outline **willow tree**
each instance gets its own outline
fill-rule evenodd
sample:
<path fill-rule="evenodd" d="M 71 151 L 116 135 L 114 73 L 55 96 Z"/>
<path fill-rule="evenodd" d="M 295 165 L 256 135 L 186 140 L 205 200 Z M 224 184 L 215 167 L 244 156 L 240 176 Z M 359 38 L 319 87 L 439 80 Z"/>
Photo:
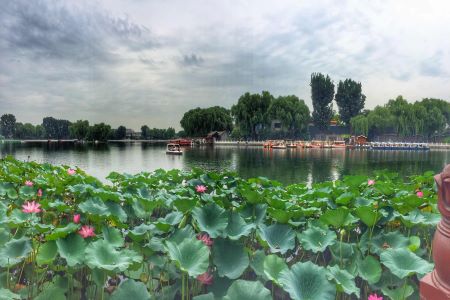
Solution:
<path fill-rule="evenodd" d="M 351 118 L 350 122 L 352 129 L 353 133 L 357 135 L 363 135 L 368 136 L 369 132 L 369 124 L 368 119 L 366 116 L 362 115 L 359 115 L 352 118 Z"/>
<path fill-rule="evenodd" d="M 338 107 L 341 120 L 346 124 L 350 124 L 350 119 L 356 116 L 363 110 L 365 102 L 366 96 L 362 92 L 362 84 L 351 79 L 346 79 L 343 81 L 339 81 L 335 98 Z"/>
<path fill-rule="evenodd" d="M 293 138 L 302 136 L 306 135 L 308 124 L 310 120 L 310 113 L 309 109 L 306 104 L 295 95 L 291 95 L 289 96 L 280 96 L 274 100 L 272 102 L 268 110 L 268 118 L 270 121 L 275 120 L 279 120 L 282 125 L 282 131 L 284 135 Z"/>
<path fill-rule="evenodd" d="M 188 136 L 204 136 L 212 131 L 220 131 L 224 130 L 231 131 L 233 126 L 232 122 L 232 118 L 229 110 L 218 106 L 207 108 L 198 108 L 192 109 L 188 111 L 184 114 L 182 119 L 180 123 L 183 129 Z"/>
<path fill-rule="evenodd" d="M 311 80 L 310 84 L 311 88 L 311 95 L 313 107 L 313 112 L 312 116 L 314 123 L 320 130 L 324 130 L 328 128 L 331 119 L 333 115 L 332 101 L 334 97 L 334 84 L 328 75 L 324 75 L 320 73 L 313 73 L 311 76 Z"/>
<path fill-rule="evenodd" d="M 269 92 L 263 90 L 262 94 L 254 94 L 246 93 L 239 98 L 238 103 L 232 106 L 231 112 L 236 124 L 239 128 L 240 132 L 243 136 L 252 138 L 253 139 L 258 139 L 268 122 L 267 113 L 270 105 L 274 98 Z"/>

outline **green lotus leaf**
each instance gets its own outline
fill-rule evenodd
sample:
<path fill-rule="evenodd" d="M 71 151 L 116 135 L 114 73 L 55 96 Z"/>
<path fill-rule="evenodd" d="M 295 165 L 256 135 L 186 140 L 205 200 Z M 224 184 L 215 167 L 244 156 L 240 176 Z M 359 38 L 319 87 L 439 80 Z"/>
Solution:
<path fill-rule="evenodd" d="M 67 298 L 65 295 L 66 289 L 52 282 L 48 283 L 43 284 L 43 289 L 41 293 L 34 299 L 37 300 L 46 300 L 50 299 L 55 300 L 66 300 Z"/>
<path fill-rule="evenodd" d="M 224 235 L 233 240 L 236 240 L 243 236 L 248 236 L 251 232 L 255 225 L 251 224 L 247 224 L 240 214 L 236 212 L 231 212 L 230 214 L 229 212 L 228 224 L 224 231 Z"/>
<path fill-rule="evenodd" d="M 192 210 L 196 205 L 197 203 L 197 199 L 188 197 L 180 197 L 172 202 L 172 203 L 175 208 L 183 213 L 185 213 Z"/>
<path fill-rule="evenodd" d="M 267 280 L 266 276 L 264 272 L 264 261 L 266 256 L 263 250 L 258 250 L 253 253 L 253 254 L 250 259 L 250 266 L 253 270 L 257 276 L 263 277 L 264 280 Z"/>
<path fill-rule="evenodd" d="M 83 264 L 85 257 L 86 243 L 84 239 L 80 235 L 76 234 L 72 234 L 64 239 L 58 239 L 56 242 L 57 248 L 59 253 L 62 258 L 66 259 L 68 266 L 74 266 L 78 264 Z"/>
<path fill-rule="evenodd" d="M 224 209 L 214 203 L 210 203 L 202 207 L 197 207 L 193 209 L 192 214 L 194 218 L 197 222 L 200 230 L 208 233 L 210 237 L 215 238 L 221 235 L 223 230 L 227 227 L 228 223 L 228 218 L 226 213 Z"/>
<path fill-rule="evenodd" d="M 358 297 L 360 294 L 360 290 L 356 286 L 355 281 L 355 277 L 348 272 L 348 271 L 340 269 L 337 265 L 332 267 L 328 267 L 329 272 L 331 276 L 335 281 L 338 285 L 338 288 L 342 291 L 349 295 L 353 294 Z"/>
<path fill-rule="evenodd" d="M 178 266 L 183 272 L 187 272 L 190 276 L 195 277 L 206 272 L 209 264 L 209 251 L 208 247 L 204 245 L 201 241 L 194 239 L 186 239 L 179 244 L 174 243 L 170 241 L 166 241 L 166 247 L 169 254 L 170 258 L 176 262 Z"/>
<path fill-rule="evenodd" d="M 369 227 L 373 227 L 379 220 L 382 216 L 380 212 L 370 206 L 360 206 L 355 209 L 355 211 L 356 215 L 360 218 L 363 223 Z"/>
<path fill-rule="evenodd" d="M 330 250 L 334 258 L 338 259 L 354 259 L 356 252 L 357 254 L 357 250 L 356 244 L 352 243 L 348 243 L 338 241 L 329 247 Z"/>
<path fill-rule="evenodd" d="M 166 215 L 164 218 L 159 218 L 157 222 L 154 223 L 156 227 L 157 228 L 162 231 L 167 232 L 176 225 L 179 224 L 183 217 L 183 214 L 177 211 L 176 211 Z"/>
<path fill-rule="evenodd" d="M 377 234 L 372 240 L 372 246 L 373 244 L 372 250 L 374 253 L 379 254 L 385 250 L 391 248 L 395 249 L 399 249 L 408 247 L 409 243 L 409 239 L 397 231 L 392 231 L 392 232 Z"/>
<path fill-rule="evenodd" d="M 405 278 L 412 274 L 418 274 L 422 275 L 428 273 L 432 271 L 434 265 L 421 258 L 407 249 L 388 249 L 381 253 L 380 257 L 381 263 L 387 267 L 393 274 L 400 278 Z"/>
<path fill-rule="evenodd" d="M 275 253 L 279 252 L 283 254 L 295 247 L 295 234 L 289 225 L 281 224 L 274 224 L 269 226 L 260 225 L 259 236 L 260 234 L 261 239 L 268 243 L 270 248 L 271 252 Z"/>
<path fill-rule="evenodd" d="M 409 237 L 410 243 L 408 246 L 409 250 L 413 252 L 415 252 L 420 248 L 421 242 L 420 238 L 417 236 L 411 236 Z"/>
<path fill-rule="evenodd" d="M 322 268 L 310 262 L 303 263 L 299 262 L 292 266 L 290 270 L 283 271 L 280 276 L 280 282 L 284 290 L 289 293 L 292 299 L 297 300 L 311 300 L 318 299 L 325 300 L 329 299 L 331 300 L 335 299 L 336 290 L 335 285 L 330 283 L 327 279 L 325 270 Z"/>
<path fill-rule="evenodd" d="M 310 226 L 309 228 L 298 235 L 299 240 L 302 245 L 304 249 L 313 251 L 315 253 L 319 252 L 323 252 L 327 247 L 333 245 L 336 241 L 336 233 L 327 229 L 322 229 L 324 228 L 314 226 Z"/>
<path fill-rule="evenodd" d="M 271 300 L 272 298 L 269 290 L 262 285 L 259 281 L 236 280 L 232 283 L 227 292 L 227 293 L 223 299 L 226 300 L 256 300 L 254 299 L 263 300 Z"/>
<path fill-rule="evenodd" d="M 2 247 L 5 243 L 9 241 L 10 238 L 9 229 L 7 229 L 0 227 L 0 247 Z"/>
<path fill-rule="evenodd" d="M 64 238 L 65 237 L 71 233 L 76 231 L 79 229 L 79 225 L 74 223 L 70 223 L 63 227 L 58 227 L 46 236 L 46 240 L 50 241 L 51 240 L 56 240 L 60 238 Z"/>
<path fill-rule="evenodd" d="M 0 300 L 20 300 L 21 298 L 21 296 L 12 292 L 8 289 L 2 288 L 0 288 Z"/>
<path fill-rule="evenodd" d="M 249 259 L 247 254 L 242 244 L 236 241 L 232 241 L 227 239 L 219 239 L 214 240 L 213 253 L 213 261 L 217 268 L 218 273 L 221 277 L 225 276 L 231 279 L 235 279 L 239 277 L 245 270 L 249 264 Z"/>
<path fill-rule="evenodd" d="M 285 224 L 289 222 L 289 221 L 293 215 L 290 211 L 288 211 L 285 209 L 278 209 L 271 207 L 270 206 L 267 210 L 269 215 L 276 221 L 279 223 Z"/>
<path fill-rule="evenodd" d="M 195 237 L 195 233 L 191 225 L 188 225 L 184 227 L 185 228 L 175 230 L 173 234 L 168 238 L 168 240 L 176 244 L 180 244 L 183 240 L 188 239 L 194 239 Z"/>
<path fill-rule="evenodd" d="M 340 208 L 327 210 L 320 218 L 320 219 L 324 224 L 333 226 L 333 227 L 337 228 L 341 228 L 357 221 L 358 219 L 351 215 L 348 209 L 343 207 L 338 207 Z"/>
<path fill-rule="evenodd" d="M 103 237 L 103 239 L 109 242 L 112 246 L 116 247 L 120 247 L 124 245 L 124 239 L 122 236 L 121 231 L 116 228 L 104 226 L 102 229 Z"/>
<path fill-rule="evenodd" d="M 207 294 L 199 295 L 192 298 L 194 300 L 215 300 L 214 294 L 213 293 L 209 293 Z"/>
<path fill-rule="evenodd" d="M 23 237 L 19 239 L 11 239 L 0 248 L 0 266 L 5 267 L 14 265 L 18 263 L 27 257 L 32 250 L 32 246 L 30 241 L 27 237 Z"/>
<path fill-rule="evenodd" d="M 114 218 L 124 223 L 127 219 L 127 215 L 120 205 L 119 203 L 108 201 L 104 202 L 104 201 L 97 197 L 93 197 L 83 202 L 78 206 L 81 211 L 92 215 L 108 217 L 112 216 Z"/>
<path fill-rule="evenodd" d="M 258 192 L 259 191 L 254 190 L 249 187 L 242 187 L 240 190 L 240 192 L 242 196 L 246 201 L 248 203 L 252 204 L 256 204 L 260 203 L 264 201 L 264 199 L 263 195 Z"/>
<path fill-rule="evenodd" d="M 365 280 L 370 284 L 374 284 L 378 282 L 380 279 L 382 272 L 381 264 L 379 262 L 376 258 L 370 255 L 369 255 L 362 259 L 361 261 L 361 259 L 357 261 L 358 269 L 359 276 Z"/>
<path fill-rule="evenodd" d="M 404 300 L 406 299 L 414 293 L 414 289 L 412 286 L 408 285 L 404 285 L 395 289 L 390 289 L 386 287 L 385 286 L 382 290 L 383 294 L 387 296 L 392 300 Z"/>
<path fill-rule="evenodd" d="M 21 225 L 26 222 L 31 222 L 29 223 L 35 224 L 39 223 L 39 219 L 38 215 L 33 213 L 33 214 L 24 213 L 20 210 L 18 209 L 14 209 L 8 219 L 9 222 L 16 225 Z"/>
<path fill-rule="evenodd" d="M 36 261 L 38 265 L 49 264 L 55 259 L 57 252 L 57 247 L 55 241 L 50 241 L 43 244 L 39 247 L 38 253 L 36 257 Z"/>
<path fill-rule="evenodd" d="M 220 277 L 216 274 L 214 274 L 214 277 L 213 284 L 207 287 L 207 291 L 213 293 L 216 299 L 222 299 L 226 294 L 229 288 L 234 281 L 226 277 Z"/>
<path fill-rule="evenodd" d="M 264 223 L 266 217 L 267 205 L 268 204 L 258 204 L 254 205 L 247 205 L 243 210 L 241 213 L 244 219 L 258 226 Z"/>
<path fill-rule="evenodd" d="M 111 296 L 110 300 L 131 300 L 129 299 L 138 300 L 147 300 L 152 299 L 144 283 L 135 281 L 131 279 L 127 279 L 120 284 L 115 292 Z"/>
<path fill-rule="evenodd" d="M 288 270 L 288 267 L 286 263 L 283 258 L 279 257 L 276 255 L 269 255 L 265 257 L 263 265 L 265 275 L 269 278 L 267 279 L 274 281 L 278 286 L 279 284 L 279 278 L 282 271 Z"/>
<path fill-rule="evenodd" d="M 19 190 L 19 195 L 20 195 L 22 199 L 29 199 L 33 198 L 36 194 L 36 192 L 34 188 L 29 186 L 21 186 Z"/>
<path fill-rule="evenodd" d="M 117 250 L 105 240 L 98 240 L 91 243 L 86 247 L 85 253 L 85 257 L 86 263 L 90 268 L 95 268 L 107 270 L 112 271 L 124 271 L 132 264 L 141 262 L 143 257 L 134 251 L 126 249 L 119 251 Z"/>
<path fill-rule="evenodd" d="M 355 197 L 353 193 L 349 192 L 346 192 L 340 195 L 340 196 L 336 198 L 335 202 L 338 204 L 343 205 L 348 205 L 352 200 Z"/>
<path fill-rule="evenodd" d="M 127 233 L 129 234 L 131 238 L 138 241 L 143 239 L 145 234 L 154 229 L 154 226 L 152 225 L 148 225 L 143 223 L 135 227 Z"/>
<path fill-rule="evenodd" d="M 105 202 L 108 209 L 111 217 L 120 221 L 121 222 L 126 222 L 128 217 L 126 213 L 123 209 L 119 203 L 108 201 L 109 202 Z"/>
<path fill-rule="evenodd" d="M 407 227 L 410 228 L 416 225 L 424 225 L 435 226 L 440 222 L 441 218 L 440 214 L 433 213 L 423 212 L 418 209 L 415 209 L 405 216 L 401 216 L 403 224 Z"/>

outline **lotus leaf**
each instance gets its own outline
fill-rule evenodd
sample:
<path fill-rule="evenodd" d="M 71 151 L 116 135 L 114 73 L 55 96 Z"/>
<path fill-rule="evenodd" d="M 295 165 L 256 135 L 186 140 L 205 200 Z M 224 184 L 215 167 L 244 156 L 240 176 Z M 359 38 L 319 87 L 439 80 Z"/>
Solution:
<path fill-rule="evenodd" d="M 314 226 L 310 226 L 308 229 L 298 235 L 299 240 L 302 245 L 306 250 L 310 250 L 315 253 L 319 252 L 323 252 L 327 247 L 333 245 L 336 241 L 336 236 L 335 232 L 319 227 Z"/>
<path fill-rule="evenodd" d="M 200 229 L 201 230 L 208 233 L 210 237 L 215 238 L 221 235 L 223 230 L 227 227 L 228 223 L 228 218 L 226 213 L 224 209 L 214 203 L 210 203 L 200 208 L 200 207 L 194 208 L 192 214 L 194 218 L 197 222 Z"/>
<path fill-rule="evenodd" d="M 358 261 L 358 270 L 359 276 L 365 280 L 370 284 L 374 284 L 378 282 L 380 279 L 382 273 L 382 269 L 380 264 L 379 261 L 373 256 L 369 255 L 364 258 L 365 259 L 359 260 Z"/>
<path fill-rule="evenodd" d="M 331 276 L 335 281 L 338 285 L 339 288 L 347 294 L 351 295 L 352 294 L 353 294 L 358 297 L 360 293 L 360 289 L 356 287 L 355 281 L 355 277 L 345 270 L 340 269 L 337 265 L 332 267 L 328 267 L 329 272 Z"/>
<path fill-rule="evenodd" d="M 420 274 L 422 275 L 431 272 L 434 265 L 421 258 L 407 249 L 388 249 L 381 253 L 380 257 L 381 263 L 385 265 L 393 274 L 400 278 L 404 278 L 412 274 Z"/>
<path fill-rule="evenodd" d="M 232 283 L 227 292 L 227 293 L 223 299 L 226 300 L 252 300 L 256 299 L 261 300 L 272 300 L 269 290 L 263 286 L 260 282 L 256 281 L 237 280 Z"/>
<path fill-rule="evenodd" d="M 242 244 L 236 241 L 232 241 L 227 239 L 215 239 L 213 247 L 213 261 L 217 268 L 219 276 L 225 276 L 231 279 L 235 279 L 239 277 L 245 270 L 249 266 L 249 261 L 248 254 L 246 253 Z"/>
<path fill-rule="evenodd" d="M 169 254 L 170 258 L 176 262 L 178 266 L 183 272 L 187 272 L 190 276 L 195 277 L 206 272 L 209 264 L 209 251 L 208 247 L 204 245 L 201 241 L 194 239 L 185 239 L 179 244 L 170 241 L 166 241 L 166 247 Z"/>
<path fill-rule="evenodd" d="M 268 279 L 273 281 L 277 284 L 279 285 L 279 279 L 281 272 L 282 272 L 288 269 L 288 267 L 283 258 L 277 256 L 272 254 L 265 257 L 263 265 L 265 274 L 268 278 Z"/>
<path fill-rule="evenodd" d="M 128 267 L 134 263 L 138 263 L 142 261 L 142 257 L 137 253 L 131 250 L 126 249 L 119 251 L 117 250 L 105 240 L 98 240 L 91 243 L 86 247 L 85 254 L 85 260 L 87 265 L 91 268 L 95 268 L 107 270 L 112 271 L 125 271 Z"/>
<path fill-rule="evenodd" d="M 29 239 L 25 237 L 18 239 L 11 239 L 0 248 L 0 266 L 5 267 L 14 265 L 18 263 L 28 256 L 32 249 L 31 243 Z"/>
<path fill-rule="evenodd" d="M 271 252 L 275 253 L 279 252 L 282 254 L 286 253 L 289 250 L 293 249 L 295 245 L 295 234 L 289 225 L 281 224 L 274 224 L 269 226 L 261 225 L 259 232 L 261 239 L 268 243 L 270 248 Z"/>
<path fill-rule="evenodd" d="M 136 281 L 131 279 L 127 279 L 121 283 L 115 292 L 111 296 L 110 300 L 131 300 L 129 299 L 138 300 L 147 300 L 151 299 L 151 297 L 147 290 L 146 286 L 141 282 Z"/>
<path fill-rule="evenodd" d="M 62 258 L 66 259 L 68 266 L 74 266 L 83 263 L 85 258 L 86 243 L 84 239 L 80 235 L 76 234 L 72 234 L 64 239 L 57 239 L 56 243 L 59 253 Z"/>
<path fill-rule="evenodd" d="M 248 236 L 251 232 L 255 225 L 251 224 L 247 224 L 240 214 L 236 212 L 229 212 L 228 224 L 224 231 L 224 235 L 233 240 L 236 240 L 243 236 Z"/>

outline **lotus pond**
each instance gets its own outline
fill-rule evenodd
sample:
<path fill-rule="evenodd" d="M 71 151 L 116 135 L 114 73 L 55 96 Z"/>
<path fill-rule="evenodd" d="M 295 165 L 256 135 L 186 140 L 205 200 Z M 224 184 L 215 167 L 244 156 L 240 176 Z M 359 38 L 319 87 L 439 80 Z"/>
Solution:
<path fill-rule="evenodd" d="M 75 167 L 23 162 L 8 157 L 0 161 L 0 299 L 219 299 L 236 300 L 259 299 L 418 299 L 418 280 L 433 269 L 431 258 L 431 242 L 435 227 L 440 219 L 436 205 L 437 200 L 432 172 L 405 179 L 393 173 L 378 173 L 370 178 L 363 176 L 349 176 L 337 181 L 318 183 L 309 187 L 303 184 L 283 185 L 265 178 L 242 179 L 233 173 L 209 173 L 196 169 L 190 172 L 175 170 L 129 175 L 112 172 L 108 177 L 112 184 L 106 184 Z"/>

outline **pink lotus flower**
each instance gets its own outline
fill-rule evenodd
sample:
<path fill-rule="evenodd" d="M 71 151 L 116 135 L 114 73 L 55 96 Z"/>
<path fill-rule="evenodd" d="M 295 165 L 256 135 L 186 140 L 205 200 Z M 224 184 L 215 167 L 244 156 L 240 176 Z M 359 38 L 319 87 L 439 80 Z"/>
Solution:
<path fill-rule="evenodd" d="M 206 192 L 207 188 L 206 186 L 202 185 L 197 185 L 196 188 L 196 192 L 201 193 L 202 193 Z"/>
<path fill-rule="evenodd" d="M 36 201 L 29 202 L 29 201 L 22 205 L 22 211 L 25 213 L 37 213 L 41 212 L 40 205 L 41 204 L 34 202 Z"/>
<path fill-rule="evenodd" d="M 374 294 L 369 295 L 368 300 L 383 300 L 383 297 L 382 296 L 378 296 L 375 292 Z"/>
<path fill-rule="evenodd" d="M 419 191 L 415 194 L 418 196 L 416 197 L 423 198 L 424 195 L 422 191 Z"/>
<path fill-rule="evenodd" d="M 203 284 L 207 285 L 211 285 L 213 281 L 213 276 L 207 272 L 206 272 L 202 274 L 197 276 L 197 280 L 201 282 Z"/>
<path fill-rule="evenodd" d="M 38 189 L 37 194 L 38 197 L 42 197 L 43 193 L 42 189 Z"/>
<path fill-rule="evenodd" d="M 25 180 L 25 185 L 29 187 L 32 187 L 33 186 L 33 182 L 29 180 L 27 180 L 26 182 Z"/>
<path fill-rule="evenodd" d="M 374 185 L 375 184 L 375 180 L 369 179 L 367 183 L 369 186 Z"/>
<path fill-rule="evenodd" d="M 76 170 L 71 168 L 70 167 L 67 171 L 68 175 L 72 175 L 76 174 Z"/>
<path fill-rule="evenodd" d="M 95 235 L 94 231 L 94 227 L 86 225 L 85 225 L 81 227 L 81 228 L 78 232 L 83 238 L 94 237 Z"/>
<path fill-rule="evenodd" d="M 73 222 L 77 224 L 80 222 L 80 214 L 75 214 L 73 217 Z"/>
<path fill-rule="evenodd" d="M 203 242 L 206 246 L 211 247 L 213 245 L 213 241 L 209 236 L 207 233 L 201 234 L 201 233 L 197 235 L 197 239 Z"/>

